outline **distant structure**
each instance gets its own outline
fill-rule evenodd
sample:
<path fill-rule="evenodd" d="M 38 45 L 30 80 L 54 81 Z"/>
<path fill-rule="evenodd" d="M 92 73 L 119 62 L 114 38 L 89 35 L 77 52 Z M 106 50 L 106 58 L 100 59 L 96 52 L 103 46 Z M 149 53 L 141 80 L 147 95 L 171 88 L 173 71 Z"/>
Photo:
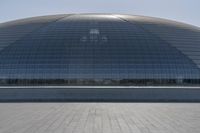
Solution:
<path fill-rule="evenodd" d="M 200 29 L 197 27 L 181 23 L 163 19 L 141 16 L 113 14 L 66 14 L 62 15 L 43 16 L 18 20 L 0 24 L 0 86 L 45 86 L 52 85 L 65 86 L 155 86 L 189 86 L 200 85 Z"/>

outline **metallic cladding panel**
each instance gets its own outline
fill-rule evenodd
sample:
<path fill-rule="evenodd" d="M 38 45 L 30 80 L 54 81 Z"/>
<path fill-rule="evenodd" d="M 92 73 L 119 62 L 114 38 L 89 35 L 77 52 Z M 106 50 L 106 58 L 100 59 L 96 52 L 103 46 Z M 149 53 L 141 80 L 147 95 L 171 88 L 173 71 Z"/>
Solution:
<path fill-rule="evenodd" d="M 22 25 L 20 21 L 15 21 L 16 24 L 12 26 L 1 25 L 0 40 L 6 40 L 0 42 L 0 46 L 2 49 L 0 52 L 0 74 L 1 78 L 10 79 L 91 79 L 199 79 L 200 73 L 197 61 L 200 55 L 198 50 L 192 54 L 191 51 L 199 45 L 199 30 L 196 29 L 177 25 L 172 28 L 164 22 L 153 24 L 153 20 L 148 22 L 147 20 L 137 20 L 138 16 L 115 15 L 105 14 L 75 14 L 70 16 L 65 15 L 34 18 L 34 20 L 23 20 Z M 13 30 L 20 33 L 18 34 L 13 34 Z M 186 48 L 190 45 L 192 50 Z M 156 23 L 159 20 L 155 19 Z M 186 46 L 185 51 L 183 46 Z"/>
<path fill-rule="evenodd" d="M 199 63 L 200 57 L 200 28 L 198 27 L 193 26 L 177 22 L 173 21 L 166 20 L 157 18 L 146 17 L 138 16 L 133 17 L 131 16 L 120 16 L 129 21 L 136 23 L 145 29 L 166 41 L 171 45 L 175 47 L 188 57 L 200 68 L 200 61 Z"/>
<path fill-rule="evenodd" d="M 1 23 L 0 26 L 0 51 L 4 48 L 10 44 L 11 44 L 17 40 L 18 40 L 36 30 L 49 23 L 65 16 L 67 15 L 52 15 L 50 16 L 46 16 L 36 17 L 25 19 L 18 20 L 14 21 L 12 21 L 5 23 Z"/>

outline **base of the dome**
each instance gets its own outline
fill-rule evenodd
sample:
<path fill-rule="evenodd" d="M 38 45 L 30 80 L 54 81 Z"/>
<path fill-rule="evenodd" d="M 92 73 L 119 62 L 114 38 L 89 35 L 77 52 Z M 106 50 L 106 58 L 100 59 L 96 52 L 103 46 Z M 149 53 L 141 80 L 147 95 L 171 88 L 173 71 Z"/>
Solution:
<path fill-rule="evenodd" d="M 83 86 L 85 87 L 77 86 L 71 86 L 73 87 L 65 86 L 32 86 L 34 87 L 29 86 L 13 87 L 5 86 L 7 87 L 0 87 L 0 102 L 40 102 L 55 102 L 59 101 L 68 102 L 200 102 L 200 87 L 148 87 L 122 86 L 118 87 L 94 86 L 95 87 L 89 86 Z"/>

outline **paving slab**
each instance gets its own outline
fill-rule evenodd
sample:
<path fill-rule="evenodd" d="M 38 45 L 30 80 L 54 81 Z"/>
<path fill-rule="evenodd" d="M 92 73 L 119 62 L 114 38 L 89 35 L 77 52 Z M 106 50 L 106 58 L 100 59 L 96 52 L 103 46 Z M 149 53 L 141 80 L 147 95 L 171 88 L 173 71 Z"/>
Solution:
<path fill-rule="evenodd" d="M 0 133 L 200 133 L 200 103 L 0 103 Z"/>

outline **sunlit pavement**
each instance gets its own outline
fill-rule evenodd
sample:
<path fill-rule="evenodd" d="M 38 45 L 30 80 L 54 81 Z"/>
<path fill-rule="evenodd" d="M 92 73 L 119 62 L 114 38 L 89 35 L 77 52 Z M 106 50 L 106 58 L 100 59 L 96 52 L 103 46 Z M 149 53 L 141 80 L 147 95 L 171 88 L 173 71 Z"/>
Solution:
<path fill-rule="evenodd" d="M 0 103 L 0 133 L 200 133 L 200 103 Z"/>

